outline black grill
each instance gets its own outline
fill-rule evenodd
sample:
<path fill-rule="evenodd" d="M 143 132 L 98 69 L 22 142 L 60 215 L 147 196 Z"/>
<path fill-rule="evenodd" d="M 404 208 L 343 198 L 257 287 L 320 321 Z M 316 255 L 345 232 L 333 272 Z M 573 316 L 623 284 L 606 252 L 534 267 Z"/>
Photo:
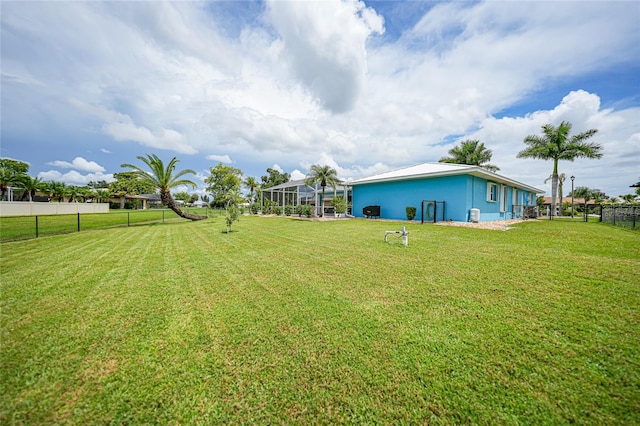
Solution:
<path fill-rule="evenodd" d="M 364 208 L 363 209 L 363 214 L 367 217 L 380 217 L 380 206 L 371 205 L 373 206 L 368 206 Z"/>

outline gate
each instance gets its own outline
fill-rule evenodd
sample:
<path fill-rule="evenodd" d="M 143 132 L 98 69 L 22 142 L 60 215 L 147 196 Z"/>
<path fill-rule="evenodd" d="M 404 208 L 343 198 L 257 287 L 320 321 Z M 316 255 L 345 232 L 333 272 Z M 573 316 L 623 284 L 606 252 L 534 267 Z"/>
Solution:
<path fill-rule="evenodd" d="M 438 221 L 444 221 L 445 201 L 427 200 L 422 200 L 421 207 L 421 223 L 435 223 Z"/>

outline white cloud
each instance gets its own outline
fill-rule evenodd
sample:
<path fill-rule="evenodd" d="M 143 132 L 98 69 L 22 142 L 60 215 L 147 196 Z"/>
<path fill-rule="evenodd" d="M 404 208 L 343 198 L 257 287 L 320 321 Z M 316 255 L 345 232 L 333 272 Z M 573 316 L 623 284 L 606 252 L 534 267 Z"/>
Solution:
<path fill-rule="evenodd" d="M 71 163 L 64 161 L 58 160 L 48 163 L 47 164 L 62 168 L 69 168 L 84 171 L 99 173 L 105 171 L 105 168 L 93 161 L 89 161 L 81 157 L 76 157 Z"/>
<path fill-rule="evenodd" d="M 366 40 L 371 34 L 384 32 L 383 19 L 378 16 L 373 9 L 366 7 L 362 1 L 333 1 L 318 2 L 272 1 L 268 3 L 269 18 L 281 36 L 284 44 L 283 57 L 290 62 L 295 74 L 309 90 L 317 96 L 321 103 L 331 111 L 341 113 L 351 109 L 359 96 L 364 84 L 366 69 Z"/>
<path fill-rule="evenodd" d="M 501 169 L 498 173 L 515 178 L 541 188 L 550 190 L 550 186 L 543 181 L 552 173 L 552 162 L 532 159 L 516 159 L 517 153 L 526 147 L 522 140 L 529 134 L 541 135 L 541 127 L 549 123 L 557 125 L 562 121 L 569 121 L 572 125 L 571 136 L 593 128 L 599 131 L 588 141 L 599 143 L 603 149 L 603 159 L 577 159 L 573 162 L 559 161 L 559 172 L 576 176 L 575 185 L 600 189 L 609 195 L 616 195 L 625 186 L 625 182 L 620 182 L 621 176 L 637 176 L 640 162 L 640 123 L 637 119 L 640 115 L 640 108 L 617 111 L 600 108 L 600 100 L 598 96 L 581 90 L 569 93 L 554 109 L 537 111 L 523 117 L 487 118 L 481 121 L 479 130 L 465 135 L 463 139 L 478 139 L 494 152 L 492 162 Z M 456 143 L 452 143 L 445 148 L 449 149 Z"/>
<path fill-rule="evenodd" d="M 537 186 L 548 174 L 546 162 L 515 160 L 525 135 L 537 133 L 545 122 L 572 121 L 575 130 L 598 128 L 597 140 L 605 144 L 605 157 L 599 161 L 583 160 L 560 165 L 575 167 L 582 181 L 614 189 L 613 179 L 602 184 L 606 171 L 620 170 L 637 180 L 638 171 L 624 165 L 638 158 L 638 109 L 612 110 L 603 108 L 596 93 L 581 93 L 571 79 L 605 69 L 629 67 L 640 54 L 635 2 L 583 2 L 578 9 L 573 3 L 526 2 L 437 2 L 413 27 L 386 39 L 383 16 L 375 12 L 376 1 L 366 6 L 360 1 L 276 2 L 246 4 L 227 2 L 225 6 L 235 8 L 233 30 L 216 2 L 42 3 L 16 2 L 3 3 L 2 28 L 17 35 L 3 40 L 3 128 L 29 129 L 36 122 L 42 134 L 55 126 L 95 147 L 104 146 L 104 134 L 132 150 L 140 146 L 179 152 L 187 168 L 206 168 L 197 152 L 213 153 L 241 168 L 248 164 L 279 164 L 287 171 L 323 161 L 334 165 L 343 179 L 360 177 L 417 162 L 438 160 L 452 145 L 443 141 L 478 138 L 494 151 L 494 161 L 505 173 Z M 534 103 L 529 96 L 560 82 L 568 85 L 557 96 L 558 105 L 520 117 L 494 118 L 496 114 L 518 103 Z M 259 12 L 246 18 L 244 13 L 252 4 Z M 113 154 L 109 159 L 116 168 L 122 161 Z M 637 96 L 637 87 L 628 88 L 630 100 Z M 56 126 L 43 123 L 42 117 L 51 117 Z M 43 165 L 52 158 L 32 162 Z"/>
<path fill-rule="evenodd" d="M 294 169 L 290 174 L 290 180 L 299 180 L 304 179 L 306 178 L 306 174 L 303 173 L 297 169 Z"/>
<path fill-rule="evenodd" d="M 209 160 L 210 160 L 227 164 L 231 164 L 232 162 L 231 158 L 227 155 L 209 155 L 205 157 Z"/>
<path fill-rule="evenodd" d="M 84 175 L 74 170 L 64 173 L 54 170 L 44 172 L 40 172 L 37 176 L 45 182 L 52 181 L 62 182 L 68 184 L 82 186 L 86 185 L 92 181 L 99 181 L 103 180 L 107 182 L 111 182 L 115 181 L 113 174 L 91 173 Z"/>
<path fill-rule="evenodd" d="M 111 151 L 108 150 L 104 148 L 101 148 L 100 151 L 106 154 L 111 154 Z"/>
<path fill-rule="evenodd" d="M 115 139 L 121 141 L 133 141 L 149 147 L 175 151 L 179 153 L 190 154 L 198 153 L 197 151 L 187 143 L 185 136 L 172 129 L 161 128 L 154 131 L 142 126 L 137 126 L 131 121 L 125 122 L 114 122 L 104 124 L 102 128 L 105 134 L 112 136 Z"/>

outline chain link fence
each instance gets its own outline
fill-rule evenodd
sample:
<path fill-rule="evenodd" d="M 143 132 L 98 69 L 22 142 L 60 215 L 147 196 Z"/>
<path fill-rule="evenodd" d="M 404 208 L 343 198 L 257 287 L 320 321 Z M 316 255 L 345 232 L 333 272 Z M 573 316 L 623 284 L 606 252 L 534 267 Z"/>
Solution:
<path fill-rule="evenodd" d="M 638 229 L 640 226 L 640 205 L 601 205 L 601 222 L 607 223 L 632 229 Z"/>

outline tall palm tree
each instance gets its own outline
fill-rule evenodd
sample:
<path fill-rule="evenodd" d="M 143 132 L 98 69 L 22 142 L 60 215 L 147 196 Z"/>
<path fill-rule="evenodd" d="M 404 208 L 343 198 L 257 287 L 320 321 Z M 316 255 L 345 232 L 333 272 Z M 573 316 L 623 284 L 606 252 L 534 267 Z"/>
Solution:
<path fill-rule="evenodd" d="M 253 197 L 254 192 L 259 188 L 259 184 L 257 180 L 253 177 L 249 176 L 244 180 L 243 184 L 248 188 L 250 192 L 249 202 L 250 206 L 254 202 Z"/>
<path fill-rule="evenodd" d="M 484 143 L 480 143 L 479 140 L 466 140 L 448 151 L 450 157 L 444 157 L 439 160 L 439 162 L 471 165 L 476 165 L 493 172 L 500 170 L 496 165 L 487 164 L 491 161 L 492 151 L 484 146 Z"/>
<path fill-rule="evenodd" d="M 321 216 L 325 215 L 324 214 L 325 188 L 328 184 L 329 185 L 334 187 L 342 182 L 337 178 L 337 171 L 329 166 L 312 165 L 309 172 L 304 181 L 305 185 L 314 186 L 316 183 L 320 183 L 322 190 L 322 205 Z"/>
<path fill-rule="evenodd" d="M 176 165 L 179 161 L 175 156 L 170 160 L 166 167 L 160 158 L 154 154 L 147 154 L 147 157 L 137 156 L 138 159 L 147 165 L 150 171 L 146 171 L 136 165 L 130 164 L 122 164 L 121 167 L 129 168 L 142 180 L 152 185 L 159 190 L 162 203 L 181 217 L 192 220 L 199 220 L 206 219 L 207 216 L 191 214 L 183 211 L 179 208 L 172 196 L 170 190 L 175 187 L 182 185 L 187 185 L 195 188 L 197 185 L 190 180 L 182 178 L 185 174 L 196 174 L 193 170 L 187 169 L 174 173 Z"/>
<path fill-rule="evenodd" d="M 552 175 L 552 202 L 551 208 L 552 214 L 555 214 L 556 208 L 556 200 L 558 185 L 558 164 L 559 160 L 573 161 L 577 158 L 582 157 L 596 159 L 602 157 L 602 148 L 599 144 L 585 141 L 597 133 L 598 129 L 591 129 L 573 136 L 569 137 L 571 129 L 571 123 L 564 121 L 557 127 L 550 124 L 542 125 L 543 135 L 530 135 L 524 138 L 524 143 L 529 146 L 518 153 L 516 158 L 533 158 L 547 160 L 553 160 L 554 163 Z"/>
<path fill-rule="evenodd" d="M 560 209 L 562 209 L 563 199 L 563 186 L 564 182 L 566 179 L 566 173 L 562 173 L 558 175 L 558 188 L 560 204 Z M 551 175 L 544 181 L 545 185 L 548 181 L 553 179 L 553 175 Z"/>

